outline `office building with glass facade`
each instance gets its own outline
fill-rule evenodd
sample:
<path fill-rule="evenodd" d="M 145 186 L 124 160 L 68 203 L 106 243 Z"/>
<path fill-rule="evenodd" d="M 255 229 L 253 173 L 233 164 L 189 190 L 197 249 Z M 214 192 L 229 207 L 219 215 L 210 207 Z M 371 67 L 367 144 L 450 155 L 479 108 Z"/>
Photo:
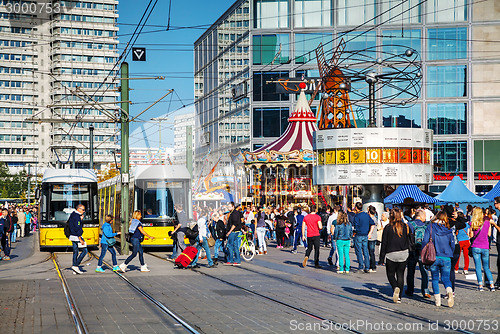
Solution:
<path fill-rule="evenodd" d="M 117 148 L 117 128 L 101 110 L 106 108 L 112 115 L 116 107 L 118 93 L 112 79 L 116 72 L 113 68 L 118 56 L 117 0 L 54 1 L 50 2 L 1 0 L 0 6 L 0 160 L 8 164 L 9 168 L 22 169 L 27 165 L 43 168 L 58 165 L 60 161 L 72 164 L 71 152 L 75 150 L 75 163 L 77 167 L 89 167 L 90 125 L 94 125 L 94 166 L 98 168 L 102 164 L 115 161 L 109 151 Z M 109 103 L 101 106 L 91 105 L 95 102 Z"/>
<path fill-rule="evenodd" d="M 314 51 L 320 43 L 324 44 L 325 54 L 329 55 L 342 37 L 346 42 L 346 50 L 361 50 L 375 46 L 381 51 L 390 51 L 392 45 L 404 45 L 420 54 L 423 78 L 419 98 L 413 106 L 384 108 L 376 105 L 377 126 L 390 127 L 422 127 L 434 130 L 434 185 L 430 189 L 438 191 L 455 175 L 461 175 L 471 190 L 485 191 L 500 179 L 500 83 L 495 73 L 500 73 L 500 44 L 496 42 L 500 29 L 500 8 L 495 0 L 476 2 L 461 0 L 398 1 L 353 0 L 241 0 L 234 3 L 195 43 L 195 92 L 196 106 L 195 129 L 195 161 L 201 162 L 206 155 L 216 162 L 220 151 L 231 149 L 255 149 L 276 139 L 286 130 L 287 119 L 296 101 L 296 95 L 279 93 L 270 82 L 280 78 L 319 77 Z M 366 126 L 366 113 L 356 115 L 358 126 Z M 319 99 L 313 102 L 312 109 L 316 110 L 319 103 Z"/>

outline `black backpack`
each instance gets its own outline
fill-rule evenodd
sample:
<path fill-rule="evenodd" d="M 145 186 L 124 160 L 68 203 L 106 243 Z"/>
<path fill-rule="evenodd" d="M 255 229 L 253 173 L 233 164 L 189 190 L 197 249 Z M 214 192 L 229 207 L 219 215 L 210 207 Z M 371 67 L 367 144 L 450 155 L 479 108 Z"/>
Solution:
<path fill-rule="evenodd" d="M 68 240 L 71 234 L 69 222 L 69 218 L 64 227 L 64 233 L 67 239 L 68 237 Z"/>
<path fill-rule="evenodd" d="M 192 228 L 188 227 L 186 230 L 185 235 L 189 240 L 195 240 L 199 235 L 198 226 L 196 223 Z"/>

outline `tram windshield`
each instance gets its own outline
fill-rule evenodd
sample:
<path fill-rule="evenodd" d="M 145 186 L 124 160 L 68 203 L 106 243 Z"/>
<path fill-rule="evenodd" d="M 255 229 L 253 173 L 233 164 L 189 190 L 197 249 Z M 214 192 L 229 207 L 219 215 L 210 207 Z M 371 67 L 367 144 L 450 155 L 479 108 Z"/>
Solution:
<path fill-rule="evenodd" d="M 162 181 L 145 181 L 144 198 L 144 206 L 145 212 L 144 219 L 153 218 L 173 218 L 175 213 L 174 206 L 181 205 L 185 208 L 187 207 L 187 193 L 183 186 L 183 182 L 179 181 L 172 181 L 168 182 Z"/>
<path fill-rule="evenodd" d="M 83 204 L 86 209 L 83 219 L 86 220 L 91 219 L 89 207 L 90 201 L 90 184 L 54 184 L 50 185 L 49 216 L 49 220 L 62 221 L 67 221 L 71 213 L 76 210 L 77 204 Z"/>

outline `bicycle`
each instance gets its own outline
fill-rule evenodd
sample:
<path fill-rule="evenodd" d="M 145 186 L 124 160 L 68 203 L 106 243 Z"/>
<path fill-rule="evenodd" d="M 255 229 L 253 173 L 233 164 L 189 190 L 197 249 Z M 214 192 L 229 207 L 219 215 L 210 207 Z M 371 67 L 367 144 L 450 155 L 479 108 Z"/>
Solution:
<path fill-rule="evenodd" d="M 245 261 L 251 261 L 256 254 L 256 250 L 254 242 L 252 240 L 248 240 L 246 231 L 241 234 L 243 235 L 238 236 L 238 238 L 241 238 L 241 241 L 239 249 L 241 255 Z"/>

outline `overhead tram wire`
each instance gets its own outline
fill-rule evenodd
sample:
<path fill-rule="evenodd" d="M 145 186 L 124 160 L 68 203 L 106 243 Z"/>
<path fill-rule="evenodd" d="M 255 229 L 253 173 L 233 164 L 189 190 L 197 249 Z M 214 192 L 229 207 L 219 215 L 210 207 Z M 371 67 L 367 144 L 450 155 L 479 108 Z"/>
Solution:
<path fill-rule="evenodd" d="M 94 98 L 96 94 L 97 94 L 111 74 L 122 60 L 126 58 L 145 25 L 149 18 L 158 0 L 156 0 L 148 15 L 145 20 L 142 22 L 144 18 L 147 13 L 150 6 L 153 0 L 150 0 L 143 14 L 130 39 L 122 53 L 117 59 L 113 67 L 97 89 L 91 96 L 91 98 Z M 99 98 L 104 96 L 109 89 L 109 84 L 104 91 L 100 94 Z M 140 26 L 141 27 L 134 41 L 130 44 L 130 42 L 133 40 L 136 33 Z M 119 71 L 116 71 L 113 80 L 117 77 Z M 84 108 L 82 107 L 79 112 L 77 116 L 81 114 L 81 113 Z M 69 132 L 75 127 L 77 123 L 72 125 L 72 126 Z M 127 52 L 129 45 L 130 47 Z"/>
<path fill-rule="evenodd" d="M 291 69 L 292 71 L 304 66 L 304 65 L 313 60 L 314 59 L 311 59 L 306 62 L 305 63 L 298 66 L 294 69 Z M 390 19 L 381 23 L 376 25 L 376 26 L 371 29 L 372 30 L 381 25 L 387 22 L 387 21 L 394 20 L 394 18 L 390 18 Z M 396 16 L 398 16 L 403 14 L 414 8 L 415 6 L 407 10 L 403 11 Z M 364 25 L 368 22 L 372 21 L 376 18 L 372 18 L 361 25 L 357 26 L 360 27 Z M 431 14 L 439 11 L 435 11 L 431 13 L 420 14 L 419 16 L 423 16 Z M 275 64 L 275 69 L 278 68 L 284 64 L 277 64 L 276 66 Z M 212 95 L 213 93 L 212 91 L 210 94 L 204 97 L 205 98 Z M 382 15 L 386 12 L 379 14 L 378 16 Z M 486 0 L 481 0 L 483 1 L 475 1 L 478 2 L 482 2 Z M 448 10 L 446 9 L 442 9 L 441 11 Z M 309 52 L 308 52 L 303 55 L 305 55 L 309 54 Z M 422 3 L 424 2 L 420 2 L 417 6 Z M 295 58 L 295 59 L 299 57 L 302 57 L 300 56 L 296 57 Z M 264 67 L 261 71 L 265 69 Z M 134 36 L 130 37 L 133 38 L 133 37 Z M 195 103 L 190 103 L 193 104 Z"/>
<path fill-rule="evenodd" d="M 92 99 L 94 97 L 99 90 L 105 83 L 110 74 L 114 71 L 120 60 L 123 55 L 123 51 L 122 55 L 118 57 L 113 67 L 108 73 L 108 74 L 100 85 L 97 89 L 92 95 Z M 139 26 L 147 12 L 147 10 L 153 1 L 151 0 L 147 7 L 136 28 L 129 41 L 130 42 L 133 38 Z M 69 133 L 75 128 L 78 123 L 72 123 L 70 128 L 68 132 Z M 67 96 L 64 96 L 54 103 L 58 103 L 64 100 Z M 109 84 L 108 86 L 104 92 L 102 93 L 100 97 L 102 97 L 109 89 Z M 76 116 L 77 118 L 81 113 L 81 111 L 85 108 L 83 107 L 82 107 Z M 51 108 L 46 108 L 39 112 L 40 113 Z M 115 77 L 117 76 L 118 72 L 116 72 Z M 126 47 L 124 51 L 125 52 L 126 51 Z M 59 81 L 60 82 L 61 81 L 57 79 L 57 81 Z M 68 87 L 63 86 L 66 88 Z M 73 95 L 75 94 L 70 94 Z"/>

